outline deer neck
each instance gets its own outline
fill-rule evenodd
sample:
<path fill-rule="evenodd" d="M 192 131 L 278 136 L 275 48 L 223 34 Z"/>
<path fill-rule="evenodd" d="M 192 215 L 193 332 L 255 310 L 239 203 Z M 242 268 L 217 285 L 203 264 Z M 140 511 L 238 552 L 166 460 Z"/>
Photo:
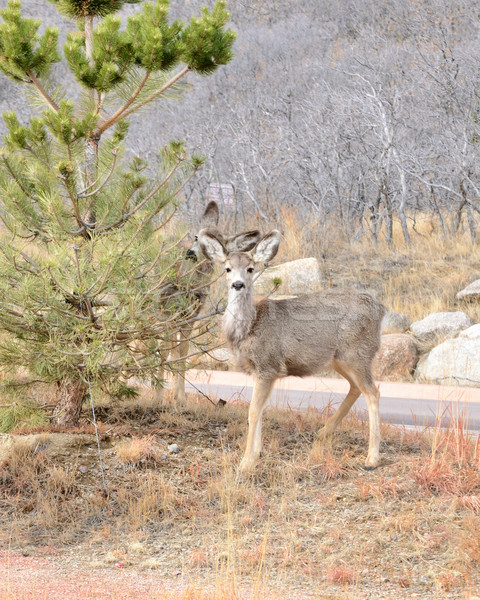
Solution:
<path fill-rule="evenodd" d="M 229 292 L 228 301 L 223 320 L 223 326 L 227 341 L 232 345 L 237 344 L 245 339 L 249 334 L 255 321 L 256 315 L 256 309 L 253 301 L 252 290 L 247 289 L 240 292 L 232 288 Z"/>

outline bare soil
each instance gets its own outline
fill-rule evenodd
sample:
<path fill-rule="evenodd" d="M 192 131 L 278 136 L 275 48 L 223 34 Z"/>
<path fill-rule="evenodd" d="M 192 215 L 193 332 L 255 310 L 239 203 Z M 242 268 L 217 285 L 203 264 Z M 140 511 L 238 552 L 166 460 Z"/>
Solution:
<path fill-rule="evenodd" d="M 82 427 L 74 432 L 41 432 L 3 437 L 4 454 L 0 454 L 0 508 L 3 524 L 0 534 L 0 599 L 169 598 L 229 599 L 238 598 L 450 599 L 473 599 L 480 591 L 480 480 L 478 442 L 467 435 L 460 422 L 453 431 L 409 431 L 383 426 L 382 465 L 371 473 L 362 469 L 367 444 L 367 425 L 360 414 L 348 419 L 330 446 L 315 442 L 315 434 L 326 416 L 316 412 L 301 413 L 270 411 L 266 414 L 264 456 L 251 478 L 240 478 L 237 473 L 246 427 L 246 407 L 242 405 L 214 408 L 203 399 L 191 397 L 185 406 L 154 405 L 146 401 L 99 408 L 102 456 L 106 486 L 104 491 L 95 437 L 86 411 Z M 178 444 L 179 453 L 169 451 L 170 444 Z"/>

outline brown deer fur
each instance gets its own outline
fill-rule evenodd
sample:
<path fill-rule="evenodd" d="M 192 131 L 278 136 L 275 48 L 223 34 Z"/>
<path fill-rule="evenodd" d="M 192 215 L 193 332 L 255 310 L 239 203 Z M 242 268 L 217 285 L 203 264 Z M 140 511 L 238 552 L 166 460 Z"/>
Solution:
<path fill-rule="evenodd" d="M 269 262 L 276 254 L 280 240 L 280 233 L 274 230 L 258 242 L 251 252 L 229 252 L 220 238 L 210 231 L 202 230 L 199 235 L 199 242 L 206 257 L 224 265 L 227 274 L 228 302 L 223 323 L 225 335 L 239 367 L 254 376 L 254 390 L 249 412 L 249 429 L 245 454 L 240 466 L 242 470 L 250 470 L 261 451 L 261 419 L 263 410 L 276 378 L 288 376 L 309 376 L 327 368 L 333 368 L 350 382 L 350 391 L 334 415 L 328 420 L 320 433 L 320 438 L 331 434 L 362 392 L 368 405 L 370 428 L 369 450 L 366 461 L 366 468 L 376 467 L 379 461 L 380 428 L 378 407 L 379 393 L 372 376 L 372 361 L 380 345 L 380 329 L 385 310 L 382 304 L 367 293 L 354 290 L 330 290 L 288 299 L 263 299 L 255 303 L 253 297 L 253 285 L 255 274 L 261 264 Z"/>

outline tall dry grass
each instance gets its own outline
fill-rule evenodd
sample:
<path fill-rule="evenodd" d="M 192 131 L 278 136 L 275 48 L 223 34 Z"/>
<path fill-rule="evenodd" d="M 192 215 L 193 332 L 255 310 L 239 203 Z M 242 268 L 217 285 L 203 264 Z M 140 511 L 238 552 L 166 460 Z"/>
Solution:
<path fill-rule="evenodd" d="M 281 226 L 283 234 L 283 241 L 277 262 L 313 256 L 318 258 L 321 270 L 323 287 L 353 286 L 366 288 L 374 291 L 390 310 L 406 314 L 412 322 L 432 312 L 463 310 L 475 321 L 480 321 L 480 309 L 478 304 L 460 303 L 455 300 L 456 293 L 473 281 L 480 278 L 480 244 L 472 244 L 469 232 L 461 231 L 454 237 L 445 237 L 430 217 L 417 217 L 410 246 L 405 245 L 399 222 L 394 223 L 393 243 L 389 245 L 381 234 L 377 246 L 367 234 L 358 239 L 348 239 L 334 223 L 327 227 L 319 227 L 315 219 L 307 221 L 294 211 L 283 210 Z"/>
<path fill-rule="evenodd" d="M 478 304 L 458 303 L 455 299 L 456 293 L 473 281 L 480 278 L 480 243 L 473 244 L 467 227 L 463 225 L 455 236 L 445 237 L 436 219 L 428 215 L 417 214 L 410 229 L 411 245 L 405 245 L 399 221 L 393 223 L 393 241 L 388 245 L 383 229 L 379 233 L 378 244 L 374 244 L 371 236 L 366 231 L 362 236 L 346 235 L 341 225 L 332 220 L 322 225 L 313 213 L 309 218 L 292 208 L 282 208 L 280 221 L 265 225 L 263 221 L 252 218 L 244 223 L 244 229 L 257 228 L 266 231 L 278 227 L 282 232 L 283 238 L 275 263 L 313 256 L 319 260 L 322 279 L 321 286 L 325 288 L 354 286 L 371 290 L 381 299 L 390 310 L 406 314 L 412 322 L 432 312 L 462 310 L 468 313 L 474 321 L 480 321 L 480 309 Z M 228 233 L 233 233 L 232 218 L 226 218 L 218 225 Z M 223 287 L 221 281 L 212 289 L 212 296 L 217 302 L 222 296 Z"/>

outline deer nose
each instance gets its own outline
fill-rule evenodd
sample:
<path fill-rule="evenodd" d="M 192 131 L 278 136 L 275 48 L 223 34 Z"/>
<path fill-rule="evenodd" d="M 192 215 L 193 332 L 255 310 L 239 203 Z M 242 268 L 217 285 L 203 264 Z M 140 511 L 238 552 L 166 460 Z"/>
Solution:
<path fill-rule="evenodd" d="M 245 284 L 243 282 L 239 281 L 232 283 L 232 287 L 237 290 L 239 290 L 245 287 Z"/>
<path fill-rule="evenodd" d="M 188 259 L 195 260 L 196 260 L 197 257 L 195 253 L 192 249 L 187 250 L 185 257 Z"/>

